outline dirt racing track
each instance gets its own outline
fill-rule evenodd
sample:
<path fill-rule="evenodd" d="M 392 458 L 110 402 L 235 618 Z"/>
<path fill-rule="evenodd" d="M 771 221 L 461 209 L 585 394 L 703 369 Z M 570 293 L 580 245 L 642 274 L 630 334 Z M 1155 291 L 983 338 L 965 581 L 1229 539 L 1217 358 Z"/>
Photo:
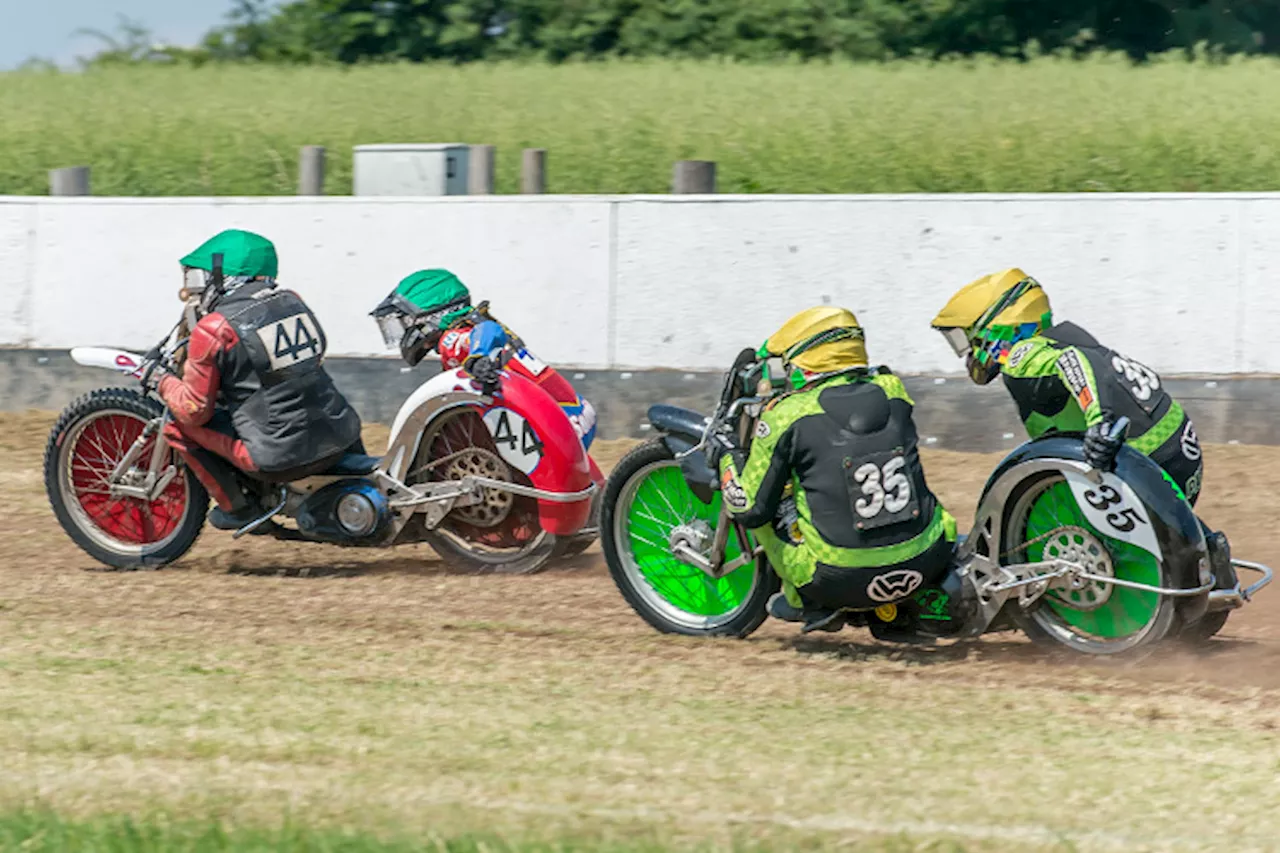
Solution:
<path fill-rule="evenodd" d="M 4 415 L 0 427 L 0 732 L 0 794 L 6 805 L 37 803 L 70 814 L 149 810 L 275 823 L 285 814 L 375 830 L 496 831 L 518 837 L 726 844 L 743 841 L 857 849 L 1069 850 L 1267 850 L 1280 843 L 1280 586 L 1268 588 L 1205 648 L 1164 650 L 1138 665 L 1086 663 L 1040 651 L 1013 634 L 922 649 L 877 644 L 864 630 L 809 638 L 772 621 L 747 641 L 701 641 L 657 635 L 629 610 L 611 583 L 598 549 L 534 577 L 474 576 L 453 571 L 424 546 L 367 552 L 253 540 L 207 530 L 186 560 L 162 572 L 102 573 L 62 534 L 45 502 L 39 464 L 52 414 Z M 1275 520 L 1280 514 L 1280 447 L 1208 447 L 1203 517 L 1229 533 L 1236 556 L 1280 566 Z M 927 452 L 929 482 L 965 526 L 994 456 Z M 597 456 L 607 471 L 627 444 L 606 442 Z M 369 427 L 370 448 L 385 442 L 385 430 Z"/>

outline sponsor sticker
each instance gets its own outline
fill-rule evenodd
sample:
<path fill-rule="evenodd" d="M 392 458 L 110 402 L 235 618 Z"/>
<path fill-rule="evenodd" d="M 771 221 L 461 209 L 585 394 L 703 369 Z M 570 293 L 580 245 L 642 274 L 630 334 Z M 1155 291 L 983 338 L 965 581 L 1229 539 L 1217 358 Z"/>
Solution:
<path fill-rule="evenodd" d="M 1029 342 L 1024 342 L 1014 347 L 1009 353 L 1006 363 L 1008 367 L 1013 368 L 1017 366 L 1030 352 L 1034 345 Z"/>
<path fill-rule="evenodd" d="M 748 506 L 748 500 L 745 490 L 736 478 L 730 467 L 723 472 L 721 479 L 721 490 L 725 499 L 731 508 L 738 510 L 745 510 Z"/>
<path fill-rule="evenodd" d="M 1069 389 L 1078 402 L 1082 410 L 1087 409 L 1094 401 L 1094 397 L 1088 382 L 1084 366 L 1078 355 L 1075 351 L 1066 351 L 1058 358 L 1057 365 L 1061 371 Z"/>
<path fill-rule="evenodd" d="M 1199 468 L 1187 481 L 1185 492 L 1188 500 L 1198 495 L 1201 489 L 1201 484 L 1203 473 L 1203 468 Z"/>
<path fill-rule="evenodd" d="M 921 586 L 924 578 L 920 572 L 902 569 L 889 572 L 877 576 L 867 585 L 867 596 L 874 601 L 889 603 L 905 598 Z"/>
<path fill-rule="evenodd" d="M 1201 458 L 1202 454 L 1197 435 L 1195 431 L 1192 423 L 1188 420 L 1182 434 L 1180 441 L 1182 451 L 1185 457 L 1190 461 L 1197 461 Z"/>
<path fill-rule="evenodd" d="M 771 433 L 771 429 L 769 425 L 765 420 L 761 419 L 757 423 L 755 430 L 755 437 L 759 439 L 767 438 Z"/>

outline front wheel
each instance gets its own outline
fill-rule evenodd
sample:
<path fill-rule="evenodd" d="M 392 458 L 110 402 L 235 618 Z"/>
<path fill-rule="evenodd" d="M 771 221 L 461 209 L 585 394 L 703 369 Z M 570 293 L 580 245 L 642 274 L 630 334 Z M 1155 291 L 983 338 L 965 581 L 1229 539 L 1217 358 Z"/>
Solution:
<path fill-rule="evenodd" d="M 612 579 L 630 606 L 649 624 L 661 632 L 687 635 L 746 637 L 764 622 L 768 598 L 779 589 L 780 582 L 763 556 L 717 580 L 672 555 L 670 541 L 677 528 L 699 532 L 707 542 L 714 534 L 720 511 L 720 492 L 715 492 L 711 503 L 703 503 L 687 485 L 678 461 L 660 438 L 638 446 L 615 466 L 608 479 L 601 512 L 601 542 Z M 725 555 L 726 562 L 741 554 L 736 535 L 730 534 Z"/>
<path fill-rule="evenodd" d="M 1034 642 L 1092 655 L 1132 654 L 1154 648 L 1176 625 L 1175 599 L 1158 593 L 1089 581 L 1078 587 L 1056 583 L 1025 611 L 1014 599 L 1007 605 L 1015 622 Z M 1002 550 L 1009 563 L 1064 559 L 1086 565 L 1091 573 L 1161 587 L 1173 586 L 1164 562 L 1138 546 L 1102 534 L 1087 521 L 1064 477 L 1054 472 L 1017 486 L 1010 498 Z"/>
<path fill-rule="evenodd" d="M 161 404 L 128 389 L 102 389 L 78 398 L 63 412 L 51 432 L 44 455 L 44 476 L 47 494 L 58 521 L 73 541 L 91 557 L 110 567 L 129 570 L 161 567 L 179 559 L 191 548 L 201 532 L 209 500 L 206 490 L 172 450 L 164 463 L 176 466 L 177 474 L 155 501 L 118 495 L 108 479 L 148 423 L 164 414 Z M 130 473 L 136 478 L 149 464 L 156 437 L 151 437 Z"/>

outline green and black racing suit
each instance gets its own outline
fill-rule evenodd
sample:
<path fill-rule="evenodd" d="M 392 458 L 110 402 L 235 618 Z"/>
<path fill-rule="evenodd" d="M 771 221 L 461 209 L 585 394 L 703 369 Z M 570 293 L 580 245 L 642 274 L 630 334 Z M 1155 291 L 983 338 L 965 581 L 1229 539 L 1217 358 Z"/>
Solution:
<path fill-rule="evenodd" d="M 1200 492 L 1203 470 L 1202 453 L 1193 425 L 1179 404 L 1163 389 L 1159 375 L 1143 365 L 1099 344 L 1090 334 L 1072 323 L 1061 323 L 1012 347 L 1002 370 L 1004 383 L 1016 403 L 1028 434 L 1034 439 L 1050 431 L 1081 432 L 1102 421 L 1128 417 L 1131 423 L 1126 443 L 1160 465 L 1194 505 Z"/>
<path fill-rule="evenodd" d="M 773 401 L 760 417 L 748 458 L 733 450 L 719 461 L 723 498 L 731 513 L 756 535 L 783 584 L 788 601 L 797 607 L 869 609 L 908 598 L 923 586 L 938 583 L 948 567 L 956 537 L 956 523 L 929 490 L 918 455 L 911 401 L 900 379 L 883 368 L 844 373 L 820 380 Z M 772 526 L 790 484 L 797 516 L 785 541 Z"/>

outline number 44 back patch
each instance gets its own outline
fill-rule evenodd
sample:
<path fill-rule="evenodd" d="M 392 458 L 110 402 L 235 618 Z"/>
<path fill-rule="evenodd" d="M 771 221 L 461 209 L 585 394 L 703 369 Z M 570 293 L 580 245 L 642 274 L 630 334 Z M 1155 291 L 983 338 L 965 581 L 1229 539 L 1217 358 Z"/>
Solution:
<path fill-rule="evenodd" d="M 271 370 L 277 371 L 292 367 L 299 363 L 322 355 L 324 351 L 323 340 L 313 318 L 309 313 L 303 312 L 266 325 L 255 331 L 264 346 Z"/>

